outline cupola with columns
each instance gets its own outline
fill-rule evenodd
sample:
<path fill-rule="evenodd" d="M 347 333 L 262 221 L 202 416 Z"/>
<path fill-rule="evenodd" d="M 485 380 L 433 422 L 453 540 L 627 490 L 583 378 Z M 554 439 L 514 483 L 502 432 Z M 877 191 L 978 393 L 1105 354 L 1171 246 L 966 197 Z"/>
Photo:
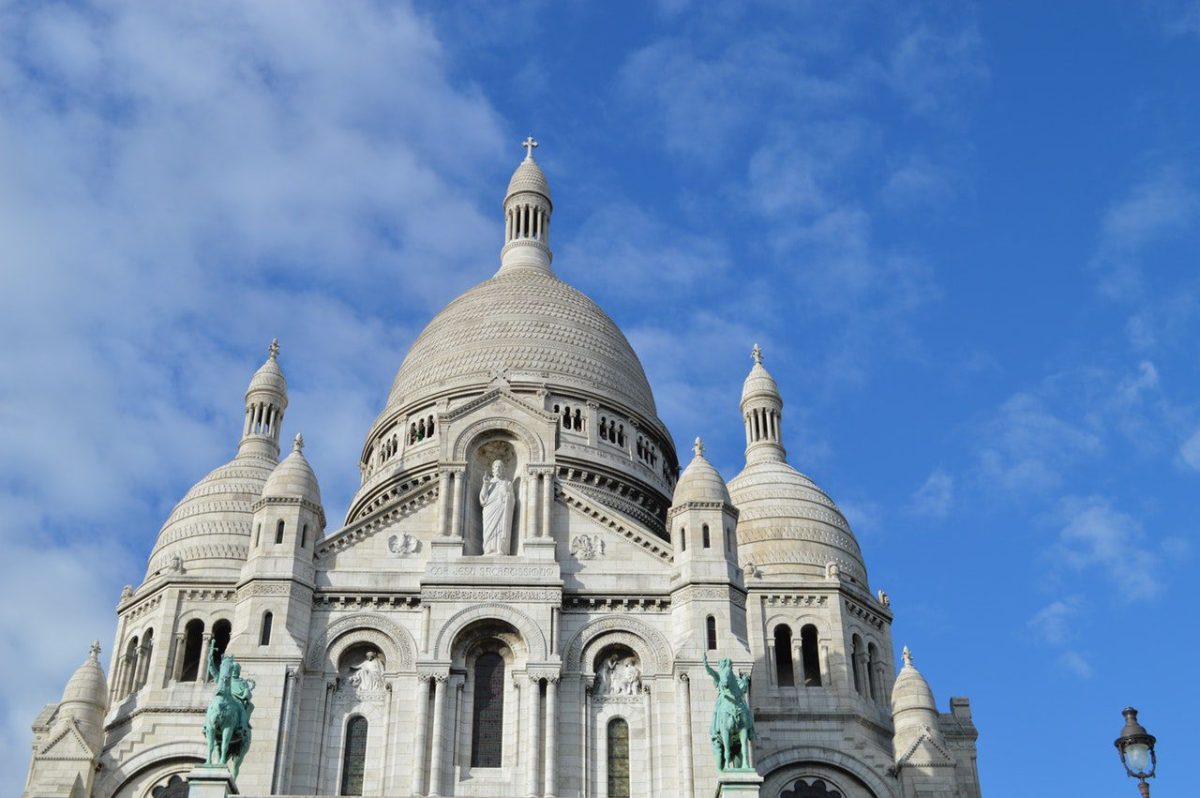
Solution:
<path fill-rule="evenodd" d="M 549 270 L 552 254 L 549 245 L 550 218 L 553 208 L 547 179 L 531 153 L 539 144 L 529 136 L 523 143 L 527 154 L 512 176 L 503 203 L 505 215 L 505 244 L 501 253 L 501 270 L 524 268 Z"/>
<path fill-rule="evenodd" d="M 776 382 L 763 365 L 763 351 L 756 343 L 752 350 L 753 366 L 744 383 L 741 402 L 746 438 L 746 459 L 748 463 L 764 461 L 782 461 L 786 459 L 786 453 L 783 446 L 781 425 L 783 402 Z"/>

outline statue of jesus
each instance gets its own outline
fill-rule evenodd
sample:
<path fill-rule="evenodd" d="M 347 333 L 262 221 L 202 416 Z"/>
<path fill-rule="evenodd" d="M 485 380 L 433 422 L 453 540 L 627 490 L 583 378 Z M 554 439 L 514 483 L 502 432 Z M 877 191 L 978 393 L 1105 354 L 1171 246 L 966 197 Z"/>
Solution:
<path fill-rule="evenodd" d="M 504 479 L 502 461 L 496 460 L 492 464 L 490 473 L 484 476 L 479 498 L 482 509 L 482 548 L 485 555 L 508 554 L 514 506 L 514 492 L 511 480 Z"/>

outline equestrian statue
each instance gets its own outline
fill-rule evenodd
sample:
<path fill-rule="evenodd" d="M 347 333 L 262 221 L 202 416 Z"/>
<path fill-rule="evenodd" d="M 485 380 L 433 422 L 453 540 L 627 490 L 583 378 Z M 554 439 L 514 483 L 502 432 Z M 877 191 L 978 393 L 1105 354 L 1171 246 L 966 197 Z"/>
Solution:
<path fill-rule="evenodd" d="M 250 716 L 253 710 L 252 693 L 255 686 L 254 680 L 240 678 L 241 667 L 232 655 L 223 655 L 218 666 L 217 659 L 218 654 L 214 645 L 210 650 L 207 666 L 208 678 L 216 682 L 216 690 L 207 708 L 204 729 L 208 749 L 207 762 L 208 766 L 228 766 L 235 781 L 248 751 L 251 740 Z M 214 752 L 219 753 L 218 762 L 213 762 Z"/>
<path fill-rule="evenodd" d="M 717 688 L 717 697 L 710 732 L 712 744 L 719 771 L 753 770 L 750 741 L 757 738 L 752 712 L 748 704 L 748 696 L 750 685 L 750 674 L 734 674 L 731 658 L 721 658 L 716 671 L 711 667 L 705 653 L 703 659 L 704 666 Z"/>

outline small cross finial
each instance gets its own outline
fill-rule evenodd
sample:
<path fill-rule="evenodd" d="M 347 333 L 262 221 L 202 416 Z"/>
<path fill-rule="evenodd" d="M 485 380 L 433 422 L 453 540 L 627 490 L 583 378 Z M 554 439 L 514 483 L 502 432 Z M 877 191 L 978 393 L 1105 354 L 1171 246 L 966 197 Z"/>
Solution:
<path fill-rule="evenodd" d="M 298 433 L 294 439 L 294 445 L 293 450 L 297 452 L 303 451 L 304 443 L 303 435 Z"/>
<path fill-rule="evenodd" d="M 278 339 L 274 337 L 268 348 L 269 356 L 270 360 L 276 360 L 280 349 Z"/>
<path fill-rule="evenodd" d="M 92 643 L 89 650 L 90 658 L 98 661 L 101 651 L 101 647 L 99 641 L 95 639 Z"/>
<path fill-rule="evenodd" d="M 702 457 L 704 453 L 704 444 L 701 438 L 697 437 L 694 442 L 693 446 L 693 450 L 696 457 Z"/>
<path fill-rule="evenodd" d="M 762 350 L 758 343 L 755 343 L 752 349 L 752 358 L 756 364 L 762 364 Z"/>
<path fill-rule="evenodd" d="M 527 150 L 526 156 L 526 160 L 532 159 L 532 151 L 540 145 L 532 136 L 528 136 L 524 142 L 522 142 L 522 146 Z"/>
<path fill-rule="evenodd" d="M 902 652 L 903 661 L 906 666 L 912 666 L 912 655 L 909 648 L 905 645 Z"/>

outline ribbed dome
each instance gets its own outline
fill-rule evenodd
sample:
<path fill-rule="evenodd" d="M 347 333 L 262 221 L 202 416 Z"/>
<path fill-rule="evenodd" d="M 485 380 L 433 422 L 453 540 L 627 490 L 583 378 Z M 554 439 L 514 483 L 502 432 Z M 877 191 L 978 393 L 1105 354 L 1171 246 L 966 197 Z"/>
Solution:
<path fill-rule="evenodd" d="M 844 575 L 852 578 L 865 588 L 868 583 L 860 549 L 844 516 L 830 497 L 808 478 L 780 459 L 751 463 L 729 483 L 730 494 L 740 513 L 738 526 L 739 556 L 742 566 L 752 562 L 767 579 L 773 574 L 824 577 L 828 563 L 836 562 Z"/>
<path fill-rule="evenodd" d="M 103 712 L 107 705 L 107 689 L 105 676 L 98 659 L 100 651 L 99 643 L 93 643 L 89 656 L 70 678 L 64 691 L 61 702 L 69 712 L 74 705 L 94 707 Z"/>
<path fill-rule="evenodd" d="M 160 531 L 149 561 L 147 578 L 171 567 L 174 556 L 180 555 L 187 575 L 237 577 L 247 554 L 252 524 L 252 508 L 276 464 L 272 458 L 244 452 L 230 462 L 214 470 L 193 486 L 176 506 Z"/>
<path fill-rule="evenodd" d="M 704 456 L 702 443 L 697 439 L 694 458 L 684 470 L 675 488 L 672 502 L 672 506 L 679 506 L 688 502 L 721 502 L 733 504 L 724 480 L 719 473 Z"/>
<path fill-rule="evenodd" d="M 319 506 L 321 502 L 319 485 L 314 472 L 302 452 L 303 436 L 297 435 L 294 444 L 293 450 L 271 473 L 262 489 L 262 498 L 296 498 L 306 500 Z"/>
<path fill-rule="evenodd" d="M 467 291 L 442 310 L 418 337 L 398 371 L 389 396 L 389 407 L 429 397 L 448 389 L 474 386 L 485 387 L 498 373 L 513 381 L 523 378 L 579 390 L 582 394 L 609 398 L 649 418 L 657 418 L 653 396 L 640 361 L 617 326 L 592 300 L 550 273 L 532 269 L 506 270 Z"/>
<path fill-rule="evenodd" d="M 534 192 L 543 195 L 547 200 L 551 199 L 548 182 L 541 168 L 532 157 L 527 157 L 519 165 L 512 175 L 506 193 L 506 199 L 517 193 L 524 192 Z"/>

